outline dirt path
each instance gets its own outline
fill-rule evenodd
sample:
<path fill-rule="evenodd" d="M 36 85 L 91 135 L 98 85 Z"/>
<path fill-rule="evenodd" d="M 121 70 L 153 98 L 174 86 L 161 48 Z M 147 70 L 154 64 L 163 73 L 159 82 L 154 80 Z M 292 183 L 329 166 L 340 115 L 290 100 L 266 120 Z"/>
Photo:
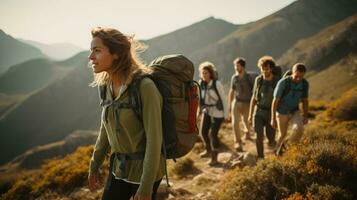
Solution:
<path fill-rule="evenodd" d="M 169 175 L 172 186 L 168 189 L 163 186 L 163 190 L 169 193 L 169 195 L 165 197 L 161 197 L 161 199 L 178 200 L 213 200 L 212 194 L 216 189 L 222 177 L 226 171 L 232 169 L 232 165 L 236 165 L 239 157 L 248 152 L 251 154 L 256 155 L 255 134 L 252 134 L 252 140 L 244 140 L 244 148 L 245 152 L 241 153 L 237 153 L 233 148 L 234 142 L 234 138 L 231 125 L 229 124 L 225 124 L 220 131 L 219 136 L 220 139 L 223 144 L 218 159 L 220 163 L 218 166 L 212 167 L 208 165 L 209 158 L 200 158 L 198 154 L 203 150 L 202 142 L 195 145 L 194 151 L 187 156 L 194 161 L 194 166 L 196 169 L 180 178 Z M 266 140 L 264 149 L 266 157 L 273 156 L 273 150 L 267 147 Z M 165 180 L 163 184 L 166 185 Z"/>

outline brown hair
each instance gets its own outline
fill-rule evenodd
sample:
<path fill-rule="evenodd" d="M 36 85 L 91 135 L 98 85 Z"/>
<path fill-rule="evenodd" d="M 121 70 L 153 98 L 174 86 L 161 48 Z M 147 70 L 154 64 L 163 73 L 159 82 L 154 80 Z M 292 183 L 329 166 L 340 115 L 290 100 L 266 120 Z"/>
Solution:
<path fill-rule="evenodd" d="M 218 79 L 216 69 L 213 63 L 209 62 L 210 61 L 206 61 L 204 62 L 199 65 L 199 69 L 200 71 L 204 70 L 208 70 L 211 76 L 211 79 L 216 80 Z"/>
<path fill-rule="evenodd" d="M 260 69 L 263 66 L 269 65 L 269 66 L 271 69 L 275 67 L 276 65 L 274 60 L 273 57 L 269 56 L 265 56 L 261 57 L 258 61 L 257 65 Z"/>
<path fill-rule="evenodd" d="M 124 78 L 124 83 L 128 84 L 131 80 L 132 76 L 135 72 L 149 71 L 149 69 L 145 66 L 137 54 L 145 50 L 146 46 L 139 42 L 134 40 L 133 36 L 128 36 L 113 28 L 109 28 L 95 27 L 91 32 L 92 38 L 97 37 L 101 39 L 104 45 L 108 48 L 110 53 L 118 55 L 118 59 L 114 60 L 111 69 L 111 74 L 116 74 Z M 108 84 L 110 80 L 110 76 L 107 72 L 103 72 L 98 74 L 94 74 L 94 80 L 91 84 L 92 87 L 100 85 Z"/>
<path fill-rule="evenodd" d="M 240 57 L 236 58 L 233 62 L 234 66 L 235 65 L 238 63 L 243 67 L 245 68 L 246 62 L 244 58 Z"/>

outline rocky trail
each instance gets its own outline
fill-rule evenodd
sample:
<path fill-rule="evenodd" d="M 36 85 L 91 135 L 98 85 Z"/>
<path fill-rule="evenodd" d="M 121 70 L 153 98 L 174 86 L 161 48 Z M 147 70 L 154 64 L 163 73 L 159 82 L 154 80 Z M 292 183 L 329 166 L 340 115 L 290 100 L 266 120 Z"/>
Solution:
<path fill-rule="evenodd" d="M 179 177 L 169 174 L 169 179 L 172 186 L 168 188 L 165 180 L 162 181 L 162 186 L 160 189 L 160 199 L 179 200 L 212 200 L 214 199 L 212 194 L 217 190 L 220 180 L 224 177 L 226 171 L 236 167 L 243 167 L 249 165 L 253 166 L 256 162 L 256 155 L 255 134 L 251 134 L 251 140 L 243 140 L 244 144 L 244 152 L 236 152 L 234 149 L 234 135 L 230 124 L 226 123 L 220 130 L 219 137 L 222 144 L 220 150 L 218 157 L 219 164 L 216 166 L 208 166 L 209 158 L 200 158 L 199 153 L 203 151 L 203 145 L 201 142 L 197 143 L 193 151 L 188 156 L 193 162 L 193 170 L 192 170 L 184 175 Z M 269 148 L 265 139 L 264 145 L 265 157 L 274 156 L 273 149 Z M 169 165 L 174 165 L 177 164 L 170 161 Z"/>

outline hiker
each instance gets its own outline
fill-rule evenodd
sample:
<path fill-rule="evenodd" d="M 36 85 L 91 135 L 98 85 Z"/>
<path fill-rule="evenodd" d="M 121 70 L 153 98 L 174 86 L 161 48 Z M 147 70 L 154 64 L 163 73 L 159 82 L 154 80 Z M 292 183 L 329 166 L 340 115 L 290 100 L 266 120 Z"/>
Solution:
<path fill-rule="evenodd" d="M 272 111 L 271 124 L 273 128 L 278 128 L 280 135 L 277 146 L 276 153 L 277 155 L 281 155 L 285 148 L 284 144 L 286 139 L 289 122 L 293 122 L 293 133 L 290 138 L 290 141 L 294 143 L 299 141 L 303 134 L 304 129 L 303 125 L 308 123 L 308 101 L 309 83 L 303 78 L 306 72 L 306 68 L 304 64 L 300 63 L 296 63 L 293 67 L 291 76 L 287 76 L 279 81 L 274 91 L 274 98 L 272 104 Z M 302 104 L 302 115 L 299 109 L 299 105 L 300 101 Z"/>
<path fill-rule="evenodd" d="M 137 118 L 132 109 L 125 109 L 115 110 L 113 106 L 104 107 L 102 113 L 100 131 L 95 145 L 93 154 L 90 162 L 88 179 L 90 188 L 95 189 L 100 186 L 101 176 L 99 173 L 99 169 L 108 152 L 111 151 L 109 176 L 105 186 L 102 198 L 103 200 L 116 199 L 125 199 L 144 200 L 155 199 L 156 193 L 162 179 L 165 174 L 165 159 L 161 153 L 162 139 L 163 141 L 161 119 L 162 97 L 154 83 L 150 78 L 143 78 L 139 85 L 142 103 L 142 122 Z M 105 95 L 108 100 L 114 100 L 117 102 L 127 102 L 129 99 L 128 88 L 134 76 L 141 73 L 149 73 L 150 69 L 144 66 L 139 59 L 136 53 L 143 46 L 131 37 L 126 35 L 115 29 L 97 27 L 92 30 L 91 52 L 89 56 L 92 66 L 94 74 L 94 80 L 91 86 L 103 86 L 107 89 Z"/>
<path fill-rule="evenodd" d="M 211 158 L 208 164 L 210 165 L 214 165 L 218 164 L 218 159 L 217 161 L 219 144 L 218 133 L 222 123 L 225 119 L 228 120 L 228 107 L 227 109 L 225 94 L 223 86 L 219 80 L 217 80 L 217 75 L 214 64 L 209 62 L 204 62 L 199 65 L 200 79 L 201 77 L 200 84 L 201 89 L 200 102 L 200 106 L 199 113 L 202 114 L 200 129 L 200 132 L 204 142 L 205 147 L 205 151 L 200 154 L 201 157 L 211 157 Z"/>
<path fill-rule="evenodd" d="M 250 133 L 251 128 L 248 122 L 249 108 L 254 83 L 254 79 L 245 71 L 246 62 L 244 58 L 238 57 L 233 61 L 235 72 L 231 79 L 231 84 L 228 97 L 228 101 L 229 113 L 231 113 L 233 131 L 235 136 L 235 142 L 234 147 L 237 151 L 242 152 L 243 150 L 243 143 L 241 137 L 241 130 L 238 123 L 242 122 L 246 140 L 251 140 Z"/>
<path fill-rule="evenodd" d="M 270 125 L 271 119 L 271 106 L 273 98 L 274 89 L 277 83 L 280 79 L 281 74 L 273 73 L 275 71 L 279 71 L 274 69 L 279 67 L 276 65 L 274 59 L 270 56 L 262 56 L 258 61 L 257 65 L 260 69 L 261 75 L 256 77 L 254 86 L 253 91 L 253 95 L 251 99 L 249 115 L 248 120 L 249 124 L 253 124 L 254 129 L 257 135 L 256 140 L 256 147 L 259 160 L 264 158 L 264 147 L 263 143 L 264 139 L 264 131 L 268 141 L 268 146 L 272 148 L 276 147 L 275 133 L 275 129 Z"/>

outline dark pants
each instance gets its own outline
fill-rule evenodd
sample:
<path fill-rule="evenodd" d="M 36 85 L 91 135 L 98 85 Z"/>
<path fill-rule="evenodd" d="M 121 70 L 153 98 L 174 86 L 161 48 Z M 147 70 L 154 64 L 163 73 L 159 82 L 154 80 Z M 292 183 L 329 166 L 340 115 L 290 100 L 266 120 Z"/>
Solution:
<path fill-rule="evenodd" d="M 264 137 L 264 130 L 266 134 L 266 136 L 268 139 L 269 143 L 275 143 L 275 129 L 273 129 L 270 123 L 271 122 L 270 111 L 269 114 L 260 115 L 258 112 L 254 117 L 254 127 L 256 134 L 257 132 L 256 145 L 258 157 L 263 158 L 264 158 L 264 143 L 263 145 Z"/>
<path fill-rule="evenodd" d="M 225 118 L 215 118 L 210 116 L 206 114 L 204 114 L 203 117 L 201 124 L 201 134 L 203 138 L 205 144 L 206 150 L 210 151 L 211 150 L 217 150 L 219 146 L 218 132 L 222 123 L 224 119 Z"/>
<path fill-rule="evenodd" d="M 122 180 L 116 179 L 115 178 L 113 174 L 110 175 L 112 177 L 108 178 L 107 186 L 109 183 L 109 187 L 106 186 L 103 193 L 102 200 L 128 200 L 135 195 L 137 190 L 139 186 L 139 184 L 134 184 L 126 182 Z M 152 196 L 152 200 L 155 200 L 157 191 L 161 181 L 160 179 L 159 181 L 155 182 L 153 188 Z"/>

